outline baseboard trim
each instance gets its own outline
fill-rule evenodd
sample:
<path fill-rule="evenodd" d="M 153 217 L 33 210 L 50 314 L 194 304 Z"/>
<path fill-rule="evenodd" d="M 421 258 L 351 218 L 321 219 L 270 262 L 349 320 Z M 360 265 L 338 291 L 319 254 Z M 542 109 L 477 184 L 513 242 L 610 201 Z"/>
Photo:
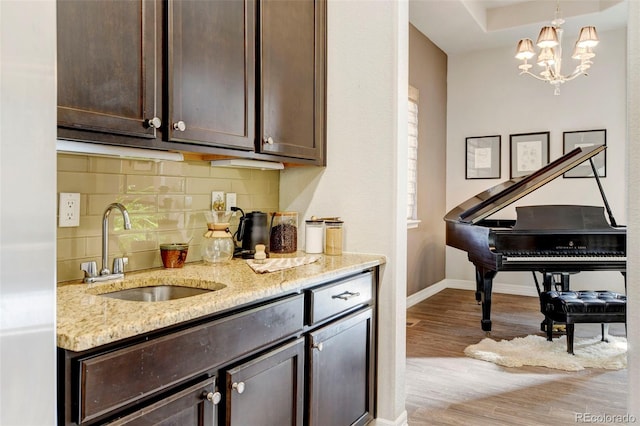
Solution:
<path fill-rule="evenodd" d="M 393 420 L 389 420 L 378 418 L 373 419 L 369 425 L 374 426 L 408 426 L 408 414 L 406 410 L 401 413 L 401 414 L 397 419 Z"/>
<path fill-rule="evenodd" d="M 423 289 L 407 297 L 406 304 L 408 308 L 422 301 L 427 299 L 432 296 L 447 288 L 447 280 L 443 280 Z"/>
<path fill-rule="evenodd" d="M 447 288 L 459 289 L 475 291 L 476 285 L 474 281 L 468 280 L 444 279 L 407 297 L 406 304 L 408 308 L 434 295 Z M 493 293 L 500 293 L 534 297 L 538 298 L 537 290 L 532 286 L 526 286 L 504 283 L 493 283 Z"/>

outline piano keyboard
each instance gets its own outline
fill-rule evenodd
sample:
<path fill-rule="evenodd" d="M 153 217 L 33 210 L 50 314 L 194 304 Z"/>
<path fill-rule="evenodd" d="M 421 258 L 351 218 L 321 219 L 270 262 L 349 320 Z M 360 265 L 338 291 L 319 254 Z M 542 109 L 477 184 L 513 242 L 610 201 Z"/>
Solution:
<path fill-rule="evenodd" d="M 555 256 L 507 256 L 503 257 L 503 262 L 507 263 L 511 262 L 515 263 L 538 262 L 598 262 L 626 262 L 627 258 L 624 256 L 607 255 L 595 256 L 590 255 L 574 256 L 559 255 Z"/>

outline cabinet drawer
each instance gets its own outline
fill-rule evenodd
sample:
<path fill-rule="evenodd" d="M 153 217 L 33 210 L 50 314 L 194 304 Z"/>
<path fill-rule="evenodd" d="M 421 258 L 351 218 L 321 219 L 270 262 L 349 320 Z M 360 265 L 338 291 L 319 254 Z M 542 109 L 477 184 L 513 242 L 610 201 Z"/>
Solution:
<path fill-rule="evenodd" d="M 108 412 L 218 366 L 279 341 L 302 330 L 304 319 L 304 295 L 297 295 L 234 315 L 104 354 L 79 360 L 78 367 L 79 405 L 76 420 L 81 423 L 100 417 Z"/>
<path fill-rule="evenodd" d="M 125 426 L 172 425 L 189 426 L 208 425 L 215 426 L 217 419 L 216 402 L 207 399 L 208 395 L 214 396 L 215 388 L 215 376 L 184 389 L 176 391 L 158 401 L 143 407 L 134 412 L 109 423 L 108 426 Z"/>
<path fill-rule="evenodd" d="M 363 274 L 341 281 L 328 285 L 309 290 L 309 314 L 308 323 L 311 324 L 317 323 L 336 315 L 350 310 L 358 306 L 369 304 L 373 296 L 373 276 L 371 271 Z"/>

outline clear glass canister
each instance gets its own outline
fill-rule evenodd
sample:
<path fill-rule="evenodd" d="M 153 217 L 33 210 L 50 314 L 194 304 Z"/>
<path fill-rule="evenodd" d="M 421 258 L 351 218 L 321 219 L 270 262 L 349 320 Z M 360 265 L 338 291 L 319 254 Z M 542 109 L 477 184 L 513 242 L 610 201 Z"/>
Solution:
<path fill-rule="evenodd" d="M 305 252 L 310 254 L 323 253 L 324 220 L 315 220 L 305 220 Z"/>
<path fill-rule="evenodd" d="M 325 221 L 325 245 L 324 250 L 325 254 L 330 255 L 341 255 L 343 247 L 343 221 L 336 220 L 334 221 Z"/>
<path fill-rule="evenodd" d="M 272 214 L 270 229 L 269 252 L 272 253 L 293 253 L 297 251 L 297 238 L 298 216 L 297 212 L 276 212 Z"/>

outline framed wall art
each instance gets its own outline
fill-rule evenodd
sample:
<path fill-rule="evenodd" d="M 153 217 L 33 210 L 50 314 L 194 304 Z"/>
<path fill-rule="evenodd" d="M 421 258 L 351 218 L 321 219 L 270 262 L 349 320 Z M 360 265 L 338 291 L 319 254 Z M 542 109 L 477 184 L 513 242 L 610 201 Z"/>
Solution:
<path fill-rule="evenodd" d="M 466 157 L 465 155 L 466 166 L 465 179 L 491 179 L 500 178 L 501 172 L 501 135 L 492 135 L 494 136 L 472 137 L 466 138 Z"/>
<path fill-rule="evenodd" d="M 510 135 L 510 178 L 516 178 L 526 176 L 536 171 L 549 163 L 549 140 L 550 132 L 546 132 L 514 134 Z"/>
<path fill-rule="evenodd" d="M 589 147 L 602 145 L 606 145 L 606 129 L 600 129 L 596 130 L 572 131 L 563 133 L 564 154 L 568 153 L 576 148 Z M 589 161 L 586 161 L 563 174 L 564 178 L 582 178 L 594 176 L 593 170 Z M 599 177 L 606 177 L 606 149 L 592 158 L 595 167 Z"/>

